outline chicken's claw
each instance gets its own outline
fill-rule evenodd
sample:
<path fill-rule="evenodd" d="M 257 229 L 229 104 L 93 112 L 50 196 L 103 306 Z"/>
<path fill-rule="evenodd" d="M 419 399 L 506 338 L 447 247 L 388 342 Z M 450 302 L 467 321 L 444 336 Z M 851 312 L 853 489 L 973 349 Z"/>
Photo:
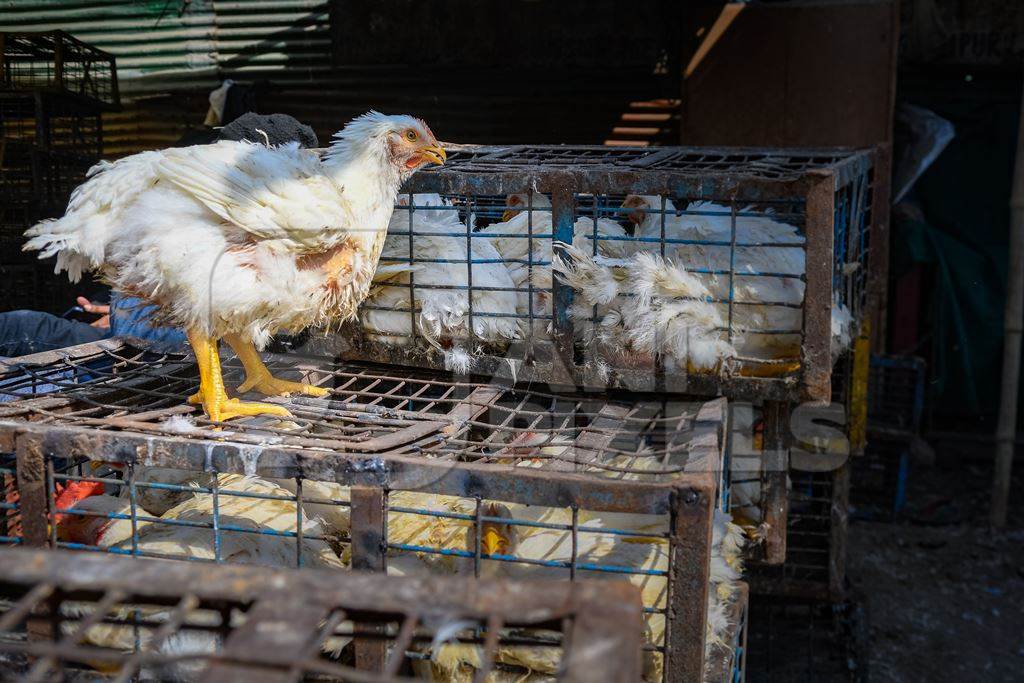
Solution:
<path fill-rule="evenodd" d="M 268 374 L 256 374 L 248 376 L 238 388 L 239 393 L 254 391 L 270 396 L 286 396 L 293 393 L 316 397 L 322 397 L 331 394 L 328 389 L 309 384 L 276 378 Z"/>
<path fill-rule="evenodd" d="M 292 415 L 285 407 L 268 403 L 252 402 L 244 402 L 236 398 L 225 398 L 204 404 L 210 420 L 216 422 L 224 421 L 238 417 L 261 415 L 275 415 L 283 417 L 291 417 Z"/>

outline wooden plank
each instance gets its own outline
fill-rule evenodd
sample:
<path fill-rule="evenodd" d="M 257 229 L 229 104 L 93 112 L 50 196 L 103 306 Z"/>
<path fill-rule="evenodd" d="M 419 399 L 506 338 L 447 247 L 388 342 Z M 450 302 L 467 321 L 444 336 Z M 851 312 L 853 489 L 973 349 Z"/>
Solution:
<path fill-rule="evenodd" d="M 890 0 L 832 3 L 798 3 L 743 6 L 717 38 L 683 80 L 681 140 L 686 145 L 816 146 L 835 145 L 866 147 L 891 140 L 896 47 L 898 39 L 898 4 Z M 697 44 L 710 42 L 711 29 L 726 11 L 721 5 L 706 4 L 688 13 L 684 36 L 696 36 L 701 31 Z M 755 102 L 757 115 L 750 115 Z"/>

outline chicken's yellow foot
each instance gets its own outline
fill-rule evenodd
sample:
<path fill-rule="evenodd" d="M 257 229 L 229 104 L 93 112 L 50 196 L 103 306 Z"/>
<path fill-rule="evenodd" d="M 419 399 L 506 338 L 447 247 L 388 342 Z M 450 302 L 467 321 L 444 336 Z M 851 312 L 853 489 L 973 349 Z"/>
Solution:
<path fill-rule="evenodd" d="M 235 352 L 244 367 L 246 378 L 238 388 L 239 393 L 254 391 L 270 396 L 287 395 L 294 393 L 317 397 L 327 396 L 330 392 L 328 389 L 303 383 L 275 378 L 263 362 L 253 344 L 237 335 L 226 335 L 225 340 Z"/>
<path fill-rule="evenodd" d="M 275 415 L 288 417 L 292 414 L 282 406 L 263 403 L 243 402 L 236 398 L 229 398 L 224 387 L 216 339 L 209 338 L 199 333 L 189 331 L 187 335 L 196 355 L 200 376 L 200 388 L 198 395 L 209 419 L 213 421 L 224 421 L 236 417 L 258 415 Z"/>

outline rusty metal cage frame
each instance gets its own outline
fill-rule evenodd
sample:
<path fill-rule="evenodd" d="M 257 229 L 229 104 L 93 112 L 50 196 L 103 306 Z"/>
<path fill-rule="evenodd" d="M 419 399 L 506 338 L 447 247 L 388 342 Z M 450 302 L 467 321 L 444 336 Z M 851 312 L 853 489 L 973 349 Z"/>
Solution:
<path fill-rule="evenodd" d="M 112 109 L 120 105 L 115 59 L 113 55 L 77 39 L 63 30 L 39 32 L 0 32 L 0 91 L 49 91 L 77 98 L 82 105 Z"/>
<path fill-rule="evenodd" d="M 505 429 L 518 435 L 537 426 L 509 426 L 513 415 L 524 411 L 520 399 L 502 407 L 502 397 L 512 390 L 469 380 L 442 381 L 424 370 L 388 368 L 371 371 L 361 366 L 325 367 L 307 358 L 291 365 L 312 377 L 339 383 L 330 402 L 296 398 L 286 403 L 298 415 L 322 417 L 334 410 L 359 415 L 364 424 L 385 424 L 402 416 L 416 418 L 405 428 L 358 443 L 308 434 L 291 441 L 257 421 L 250 436 L 239 421 L 229 423 L 232 434 L 217 433 L 200 418 L 197 431 L 179 435 L 162 429 L 157 420 L 192 410 L 183 400 L 196 383 L 189 358 L 172 354 L 149 356 L 117 339 L 3 362 L 8 382 L 0 390 L 28 395 L 0 406 L 0 452 L 16 453 L 16 467 L 6 473 L 17 478 L 18 501 L 3 503 L 8 516 L 17 514 L 24 545 L 77 547 L 54 538 L 51 514 L 77 514 L 74 509 L 55 510 L 53 485 L 61 481 L 99 481 L 124 487 L 126 481 L 55 467 L 58 459 L 66 465 L 92 460 L 118 464 L 126 471 L 133 508 L 137 488 L 146 484 L 131 479 L 136 464 L 196 471 L 254 473 L 279 479 L 296 478 L 297 492 L 282 499 L 303 505 L 302 479 L 350 485 L 351 567 L 382 572 L 390 551 L 436 552 L 470 559 L 477 574 L 482 561 L 529 562 L 529 558 L 482 554 L 478 541 L 474 552 L 456 552 L 443 548 L 404 547 L 387 541 L 387 516 L 395 512 L 454 518 L 477 527 L 490 520 L 535 527 L 538 522 L 489 518 L 481 505 L 483 499 L 572 510 L 572 524 L 546 525 L 576 535 L 600 533 L 666 538 L 668 570 L 645 570 L 588 563 L 573 555 L 568 562 L 540 562 L 564 570 L 571 581 L 588 572 L 666 576 L 667 594 L 662 605 L 645 606 L 645 612 L 665 615 L 664 642 L 645 647 L 663 653 L 666 680 L 689 680 L 700 675 L 704 665 L 704 632 L 712 510 L 718 504 L 726 418 L 724 399 L 689 405 L 684 416 L 655 417 L 653 424 L 671 438 L 655 453 L 678 456 L 662 470 L 643 470 L 631 480 L 613 466 L 601 475 L 602 453 L 617 457 L 616 439 L 631 419 L 629 404 L 600 397 L 590 413 L 579 412 L 572 449 L 537 468 L 499 464 L 501 447 L 476 462 L 456 462 L 454 458 L 426 457 L 437 443 L 467 441 L 461 455 L 475 448 L 471 430 Z M 665 515 L 667 533 L 590 528 L 576 520 L 579 510 Z M 476 500 L 474 513 L 467 515 L 403 509 L 389 504 L 389 491 L 413 490 Z M 392 382 L 377 391 L 345 390 L 356 378 Z M 122 375 L 95 367 L 102 360 L 122 364 Z M 444 396 L 426 396 L 423 387 L 432 383 L 445 386 Z M 438 412 L 420 414 L 409 408 L 418 399 Z M 295 533 L 281 535 L 297 538 L 297 563 L 301 561 L 302 530 L 297 523 Z M 132 544 L 125 554 L 137 554 L 137 531 L 133 525 Z M 505 417 L 489 422 L 481 416 L 490 410 Z M 228 381 L 240 374 L 237 367 L 227 365 Z M 231 495 L 213 484 L 212 497 Z M 213 525 L 214 534 L 237 531 Z M 130 398 L 133 393 L 146 399 L 133 405 Z M 380 664 L 381 652 L 365 654 Z M 677 444 L 675 439 L 685 433 L 690 440 Z M 394 395 L 398 385 L 414 387 Z M 651 418 L 635 418 L 647 426 Z M 346 501 L 315 501 L 345 505 Z"/>
<path fill-rule="evenodd" d="M 799 358 L 790 359 L 800 369 L 778 377 L 748 376 L 728 367 L 716 372 L 691 372 L 666 366 L 660 357 L 641 358 L 629 364 L 611 358 L 612 380 L 578 344 L 569 311 L 573 290 L 555 278 L 551 288 L 552 302 L 550 315 L 538 315 L 531 309 L 528 316 L 552 327 L 551 339 L 529 340 L 506 355 L 527 361 L 516 372 L 520 379 L 602 388 L 611 387 L 772 400 L 826 399 L 829 395 L 832 298 L 849 305 L 856 322 L 866 312 L 871 224 L 882 194 L 873 188 L 875 152 L 844 149 L 818 150 L 776 150 L 733 148 L 647 148 L 542 146 L 481 147 L 452 145 L 446 167 L 419 172 L 403 187 L 403 192 L 437 193 L 451 200 L 468 227 L 464 233 L 443 233 L 466 241 L 466 258 L 428 261 L 466 263 L 468 284 L 439 288 L 474 292 L 472 266 L 489 262 L 472 256 L 471 241 L 483 237 L 469 219 L 502 212 L 506 195 L 539 192 L 551 198 L 551 209 L 527 207 L 527 211 L 551 211 L 552 231 L 522 238 L 553 240 L 553 255 L 566 257 L 559 243 L 572 244 L 576 218 L 594 217 L 593 245 L 609 240 L 648 241 L 633 237 L 605 237 L 597 234 L 597 219 L 623 212 L 608 205 L 609 199 L 635 193 L 662 196 L 662 237 L 652 247 L 665 251 L 664 221 L 666 196 L 688 201 L 715 200 L 728 207 L 732 229 L 732 242 L 700 242 L 736 250 L 736 216 L 769 215 L 767 207 L 773 206 L 802 230 L 806 271 L 797 278 L 805 282 Z M 425 342 L 395 347 L 370 340 L 356 325 L 329 349 L 349 358 L 444 369 L 444 359 Z M 476 360 L 475 370 L 493 375 L 505 372 L 506 357 L 489 349 Z M 728 335 L 732 338 L 733 278 L 744 274 L 727 269 L 730 282 Z M 468 330 L 473 345 L 473 317 L 489 313 L 473 311 L 470 295 Z M 531 284 L 511 289 L 532 299 L 536 288 Z M 408 212 L 411 228 L 417 208 L 415 202 L 395 209 Z M 530 246 L 526 267 L 548 264 L 534 259 Z M 411 256 L 414 231 L 409 229 L 410 255 L 405 261 L 419 262 Z M 415 273 L 407 285 L 414 300 Z M 698 209 L 679 209 L 680 214 L 702 212 Z M 751 361 L 763 365 L 774 361 Z"/>
<path fill-rule="evenodd" d="M 284 571 L 235 565 L 200 567 L 185 563 L 122 559 L 49 550 L 0 549 L 0 598 L 9 601 L 0 610 L 0 652 L 8 658 L 23 656 L 24 678 L 13 678 L 16 666 L 8 659 L 5 680 L 41 681 L 53 674 L 88 673 L 85 662 L 99 662 L 119 668 L 115 680 L 128 681 L 144 667 L 184 661 L 205 665 L 198 680 L 297 681 L 310 674 L 331 680 L 380 681 L 410 680 L 400 675 L 403 663 L 419 653 L 409 650 L 418 643 L 429 643 L 446 622 L 463 621 L 460 642 L 481 643 L 483 671 L 493 666 L 495 648 L 517 638 L 513 629 L 543 628 L 558 634 L 558 646 L 564 649 L 562 681 L 635 681 L 640 669 L 640 602 L 637 588 L 621 584 L 482 581 L 474 584 L 445 577 L 418 579 L 312 570 Z M 322 644 L 339 635 L 392 646 L 385 668 L 375 673 L 320 657 Z M 159 648 L 172 637 L 188 632 L 209 634 L 213 651 L 176 659 Z M 135 633 L 133 648 L 127 652 L 82 641 L 92 626 L 119 627 Z M 219 627 L 197 622 L 194 617 L 202 612 L 221 616 Z M 587 648 L 593 642 L 609 643 L 607 648 Z M 155 607 L 167 613 L 166 619 L 156 619 Z"/>

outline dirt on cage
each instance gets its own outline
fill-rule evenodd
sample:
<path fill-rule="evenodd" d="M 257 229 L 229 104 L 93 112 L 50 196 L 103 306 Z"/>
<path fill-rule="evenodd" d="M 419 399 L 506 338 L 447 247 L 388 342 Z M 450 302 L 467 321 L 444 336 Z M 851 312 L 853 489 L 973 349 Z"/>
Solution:
<path fill-rule="evenodd" d="M 854 521 L 850 526 L 848 575 L 853 585 L 866 597 L 870 616 L 869 667 L 872 682 L 958 680 L 1019 681 L 1024 663 L 1024 510 L 1018 502 L 1024 500 L 1024 474 L 1019 460 L 1011 494 L 1010 518 L 1006 530 L 996 533 L 987 526 L 992 466 L 984 461 L 970 462 L 961 452 L 941 454 L 935 467 L 914 467 L 910 478 L 907 507 L 894 523 Z"/>

